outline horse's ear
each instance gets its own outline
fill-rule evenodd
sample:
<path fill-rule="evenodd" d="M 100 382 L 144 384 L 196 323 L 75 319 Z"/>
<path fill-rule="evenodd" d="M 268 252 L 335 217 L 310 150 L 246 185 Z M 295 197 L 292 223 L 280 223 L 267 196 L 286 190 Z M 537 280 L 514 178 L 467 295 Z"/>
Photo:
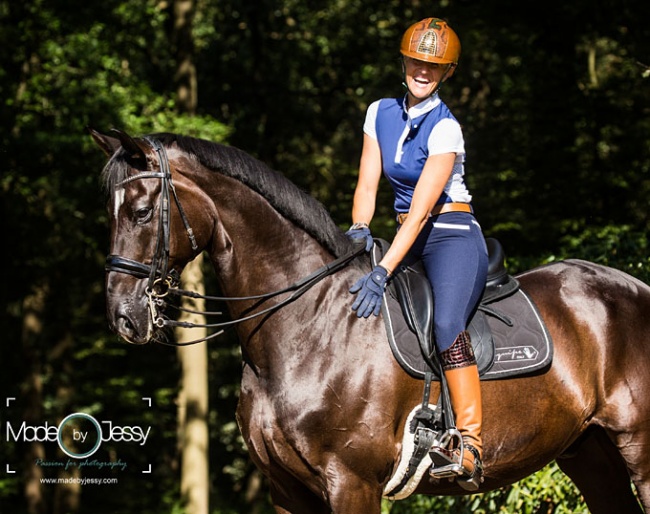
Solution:
<path fill-rule="evenodd" d="M 95 142 L 103 151 L 109 158 L 122 146 L 120 140 L 117 138 L 106 135 L 101 133 L 97 131 L 91 127 L 86 127 Z"/>
<path fill-rule="evenodd" d="M 100 133 L 91 127 L 87 127 L 94 140 L 107 156 L 111 157 L 118 149 L 123 148 L 126 152 L 127 158 L 132 165 L 139 167 L 146 168 L 147 162 L 147 153 L 150 149 L 144 140 L 133 138 L 125 132 L 117 129 L 111 129 L 111 131 L 116 137 Z"/>
<path fill-rule="evenodd" d="M 117 129 L 111 129 L 112 133 L 116 134 L 122 146 L 127 153 L 127 159 L 135 165 L 139 164 L 143 167 L 146 167 L 147 159 L 147 153 L 152 149 L 141 139 L 137 139 L 132 137 L 127 133 Z"/>

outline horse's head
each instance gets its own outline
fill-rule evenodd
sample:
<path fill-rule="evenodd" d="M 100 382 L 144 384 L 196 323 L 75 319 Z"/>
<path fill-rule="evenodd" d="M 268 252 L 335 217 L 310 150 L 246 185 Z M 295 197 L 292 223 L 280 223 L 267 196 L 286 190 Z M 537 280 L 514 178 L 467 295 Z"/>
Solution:
<path fill-rule="evenodd" d="M 105 135 L 89 128 L 94 140 L 110 158 L 104 170 L 104 180 L 110 196 L 108 207 L 111 222 L 111 244 L 106 266 L 107 275 L 106 283 L 107 313 L 110 327 L 129 343 L 142 344 L 152 340 L 160 328 L 168 288 L 179 280 L 182 269 L 206 245 L 211 229 L 205 226 L 207 206 L 201 205 L 201 198 L 188 199 L 195 184 L 177 170 L 161 143 L 155 138 L 133 138 L 124 132 L 114 131 L 116 137 Z M 203 216 L 194 215 L 203 208 Z"/>

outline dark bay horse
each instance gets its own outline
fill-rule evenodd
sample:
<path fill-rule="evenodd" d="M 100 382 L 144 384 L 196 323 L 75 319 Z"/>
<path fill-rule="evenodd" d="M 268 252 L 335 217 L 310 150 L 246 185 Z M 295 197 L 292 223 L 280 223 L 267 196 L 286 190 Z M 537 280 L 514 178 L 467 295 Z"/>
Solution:
<path fill-rule="evenodd" d="M 237 418 L 252 459 L 268 478 L 273 503 L 278 513 L 307 514 L 379 514 L 382 495 L 400 457 L 405 418 L 422 399 L 422 381 L 409 377 L 393 359 L 381 318 L 358 319 L 350 307 L 353 299 L 347 289 L 371 266 L 365 254 L 283 303 L 282 296 L 254 298 L 298 282 L 334 260 L 351 252 L 351 245 L 321 206 L 277 173 L 237 149 L 177 135 L 160 134 L 152 138 L 132 138 L 121 131 L 109 136 L 91 130 L 94 139 L 110 158 L 103 173 L 110 193 L 111 247 L 107 278 L 107 304 L 110 327 L 130 343 L 143 344 L 160 337 L 158 312 L 164 308 L 163 294 L 151 296 L 152 290 L 164 289 L 197 253 L 205 250 L 212 261 L 232 319 L 245 318 L 235 326 L 245 356 Z M 576 483 L 593 514 L 644 513 L 632 490 L 632 482 L 646 511 L 650 506 L 650 288 L 622 272 L 583 261 L 571 260 L 534 269 L 517 276 L 523 289 L 534 299 L 555 343 L 553 366 L 538 376 L 483 382 L 485 480 L 479 493 L 516 482 L 556 459 L 561 469 Z M 432 482 L 425 475 L 415 492 L 425 494 L 463 494 L 453 482 Z"/>

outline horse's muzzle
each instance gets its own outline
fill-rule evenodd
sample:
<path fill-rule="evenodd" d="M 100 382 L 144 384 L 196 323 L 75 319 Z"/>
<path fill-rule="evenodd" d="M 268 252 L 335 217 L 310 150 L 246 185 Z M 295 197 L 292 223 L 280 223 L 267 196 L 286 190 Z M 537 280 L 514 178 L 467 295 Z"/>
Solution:
<path fill-rule="evenodd" d="M 107 315 L 110 328 L 118 335 L 126 341 L 132 344 L 147 344 L 152 338 L 155 330 L 149 312 L 147 297 L 143 292 L 139 294 L 132 290 L 128 295 L 121 294 L 111 291 L 117 285 L 109 278 L 107 285 Z M 144 290 L 144 283 L 142 287 Z"/>

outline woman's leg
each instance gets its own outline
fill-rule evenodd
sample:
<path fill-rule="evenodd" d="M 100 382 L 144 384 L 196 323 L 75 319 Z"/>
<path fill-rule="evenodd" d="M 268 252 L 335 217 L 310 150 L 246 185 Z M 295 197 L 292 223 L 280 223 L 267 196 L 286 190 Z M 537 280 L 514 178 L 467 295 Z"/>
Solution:
<path fill-rule="evenodd" d="M 434 294 L 435 309 L 434 320 L 436 342 L 449 390 L 457 428 L 461 434 L 466 452 L 457 451 L 463 474 L 459 479 L 459 485 L 470 491 L 477 490 L 482 480 L 482 408 L 480 382 L 469 334 L 466 330 L 470 317 L 478 305 L 487 277 L 487 253 L 484 240 L 480 229 L 471 216 L 456 216 L 446 215 L 438 218 L 427 238 L 423 253 L 423 259 Z"/>
<path fill-rule="evenodd" d="M 452 345 L 460 333 L 467 329 L 467 325 L 479 302 L 486 283 L 488 262 L 486 245 L 480 228 L 472 215 L 464 213 L 449 213 L 432 218 L 431 225 L 425 233 L 426 241 L 419 241 L 421 248 L 421 255 L 433 291 L 434 301 L 434 325 L 436 345 L 439 352 L 443 352 Z"/>

